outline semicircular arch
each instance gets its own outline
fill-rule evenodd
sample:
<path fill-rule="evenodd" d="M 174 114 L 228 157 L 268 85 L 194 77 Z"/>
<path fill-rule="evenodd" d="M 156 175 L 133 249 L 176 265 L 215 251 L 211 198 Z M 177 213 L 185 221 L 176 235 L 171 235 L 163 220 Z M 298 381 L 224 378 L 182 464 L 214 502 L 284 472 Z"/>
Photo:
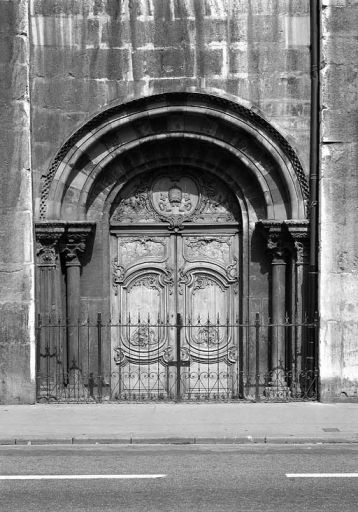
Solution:
<path fill-rule="evenodd" d="M 122 162 L 130 160 L 149 169 L 155 162 L 143 161 L 150 153 L 160 158 L 162 145 L 175 140 L 192 144 L 193 139 L 202 152 L 196 156 L 198 160 L 205 160 L 206 153 L 217 153 L 215 168 L 220 169 L 220 163 L 230 159 L 230 175 L 239 186 L 244 177 L 251 176 L 251 181 L 260 192 L 267 218 L 283 219 L 292 218 L 300 219 L 305 217 L 304 203 L 308 196 L 308 185 L 306 177 L 296 153 L 286 139 L 264 119 L 252 110 L 223 98 L 196 93 L 167 93 L 137 100 L 107 109 L 88 122 L 67 141 L 57 154 L 46 176 L 42 190 L 39 215 L 41 219 L 64 219 L 64 215 L 71 215 L 71 219 L 84 220 L 88 214 L 97 185 L 109 176 L 107 169 L 116 161 L 123 168 Z M 182 156 L 179 151 L 177 158 Z"/>

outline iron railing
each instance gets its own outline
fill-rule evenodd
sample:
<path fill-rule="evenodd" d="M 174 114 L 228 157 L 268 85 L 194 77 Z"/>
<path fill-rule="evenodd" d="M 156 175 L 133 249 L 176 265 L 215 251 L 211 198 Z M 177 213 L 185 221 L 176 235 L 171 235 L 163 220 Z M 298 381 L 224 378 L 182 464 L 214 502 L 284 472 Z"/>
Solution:
<path fill-rule="evenodd" d="M 317 322 L 290 322 L 287 318 L 284 324 L 262 323 L 258 315 L 252 324 L 207 319 L 203 322 L 199 317 L 195 322 L 189 319 L 182 323 L 179 315 L 174 323 L 158 319 L 154 323 L 149 318 L 144 321 L 138 317 L 135 322 L 129 318 L 124 322 L 104 322 L 100 314 L 95 322 L 88 320 L 71 325 L 58 319 L 37 317 L 37 401 L 60 402 L 191 401 L 297 401 L 318 399 L 318 372 L 314 347 L 317 333 Z"/>

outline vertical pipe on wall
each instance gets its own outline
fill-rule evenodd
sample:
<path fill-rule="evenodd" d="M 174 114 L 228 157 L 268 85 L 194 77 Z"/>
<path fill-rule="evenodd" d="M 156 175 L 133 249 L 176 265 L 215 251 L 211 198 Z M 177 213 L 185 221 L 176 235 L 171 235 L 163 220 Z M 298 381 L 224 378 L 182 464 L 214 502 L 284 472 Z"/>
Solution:
<path fill-rule="evenodd" d="M 320 86 L 319 82 L 320 62 L 320 0 L 311 0 L 310 4 L 311 50 L 311 112 L 310 135 L 310 195 L 309 210 L 310 232 L 310 245 L 308 279 L 308 313 L 309 321 L 313 322 L 316 317 L 316 313 L 318 310 L 318 224 L 319 206 L 318 202 L 319 164 L 320 124 Z M 307 349 L 307 368 L 312 370 L 317 358 L 317 349 L 318 341 L 313 333 L 318 331 L 312 330 L 312 335 L 310 335 Z"/>

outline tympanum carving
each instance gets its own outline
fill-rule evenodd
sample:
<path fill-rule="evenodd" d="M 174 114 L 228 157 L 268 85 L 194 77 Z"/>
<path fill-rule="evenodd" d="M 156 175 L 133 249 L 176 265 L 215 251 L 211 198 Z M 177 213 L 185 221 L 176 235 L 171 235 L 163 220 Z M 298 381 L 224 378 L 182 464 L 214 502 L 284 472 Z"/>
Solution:
<path fill-rule="evenodd" d="M 185 222 L 208 223 L 238 222 L 239 217 L 238 210 L 234 197 L 230 195 L 219 179 L 198 173 L 192 174 L 180 169 L 174 169 L 164 174 L 159 172 L 137 178 L 122 190 L 119 195 L 116 208 L 111 217 L 111 222 L 115 224 L 152 223 L 165 222 L 173 229 L 181 229 Z"/>

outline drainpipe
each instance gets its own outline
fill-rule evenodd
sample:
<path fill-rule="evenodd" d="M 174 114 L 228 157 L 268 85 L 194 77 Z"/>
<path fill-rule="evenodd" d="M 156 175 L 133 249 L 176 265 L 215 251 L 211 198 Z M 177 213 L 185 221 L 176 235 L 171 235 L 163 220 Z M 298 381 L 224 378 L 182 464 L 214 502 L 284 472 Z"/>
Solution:
<path fill-rule="evenodd" d="M 320 25 L 321 17 L 320 0 L 310 0 L 311 70 L 311 110 L 310 133 L 310 172 L 309 181 L 310 189 L 309 212 L 310 234 L 309 269 L 308 278 L 308 316 L 309 322 L 313 322 L 317 318 L 318 306 L 318 242 L 319 202 L 319 193 L 318 189 L 319 179 L 319 165 L 320 161 L 319 157 L 320 141 Z M 307 354 L 307 369 L 312 370 L 317 363 L 318 353 L 318 329 L 310 329 Z"/>

